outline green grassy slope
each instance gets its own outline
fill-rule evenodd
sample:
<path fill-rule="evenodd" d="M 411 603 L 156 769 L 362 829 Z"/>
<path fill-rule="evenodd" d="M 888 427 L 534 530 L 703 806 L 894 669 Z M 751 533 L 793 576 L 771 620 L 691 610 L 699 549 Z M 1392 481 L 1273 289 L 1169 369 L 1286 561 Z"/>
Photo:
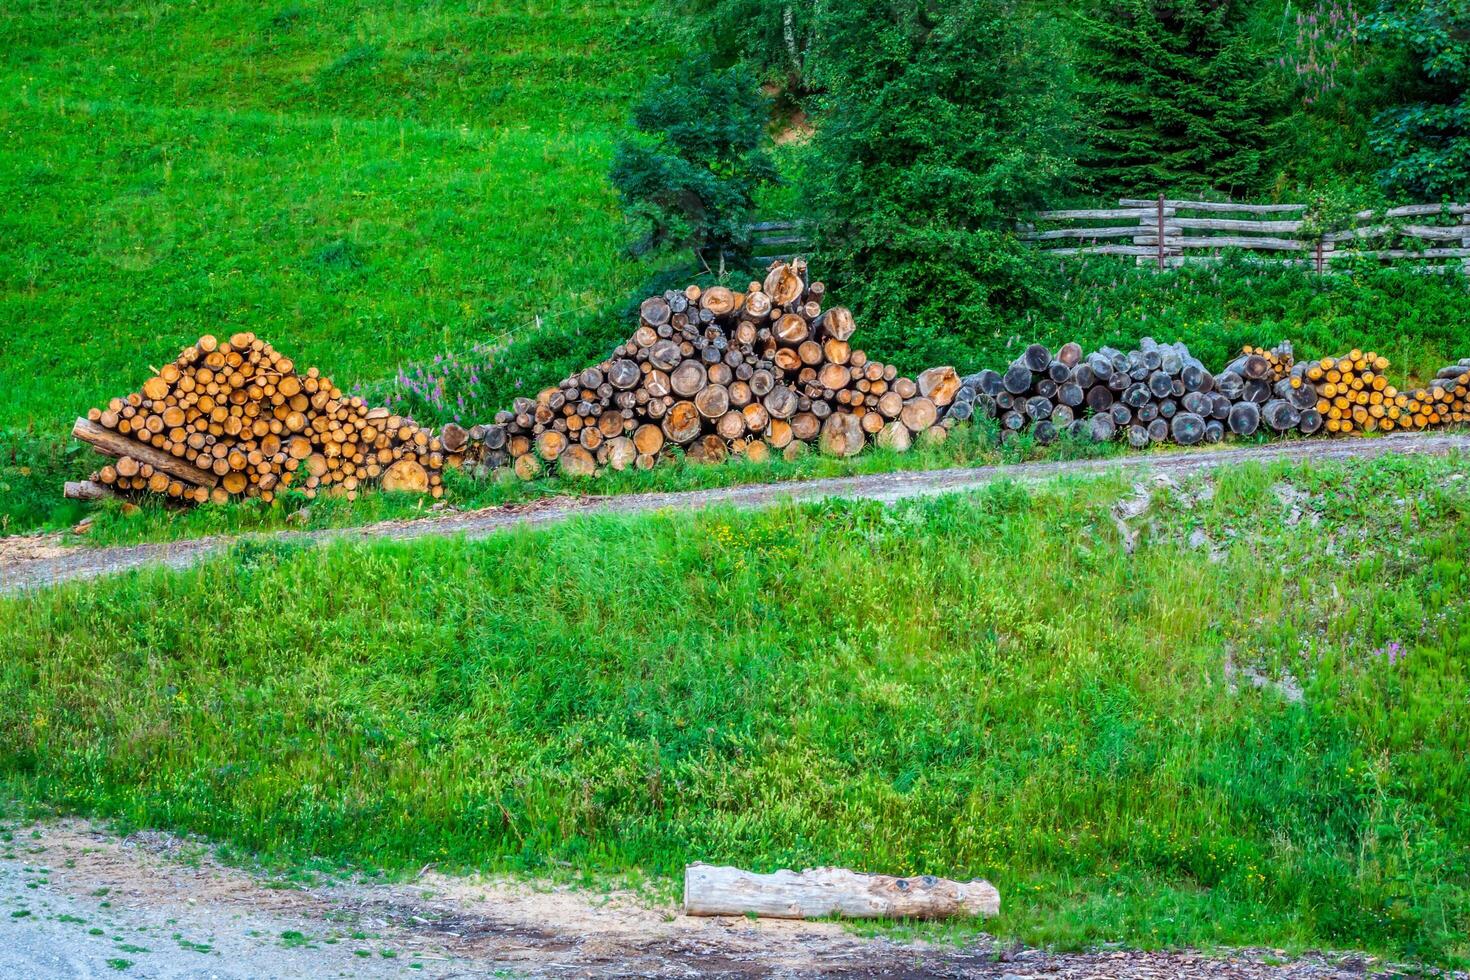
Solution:
<path fill-rule="evenodd" d="M 347 384 L 380 378 L 400 362 L 528 330 L 536 316 L 563 315 L 621 300 L 639 271 L 621 257 L 622 224 L 604 177 L 611 144 L 628 100 L 665 53 L 641 19 L 648 3 L 625 0 L 608 4 L 450 2 L 421 6 L 366 3 L 24 4 L 0 12 L 0 182 L 0 320 L 0 429 L 34 423 L 50 432 L 90 404 L 135 385 L 141 369 L 201 333 L 252 329 Z"/>
<path fill-rule="evenodd" d="M 1355 946 L 1446 961 L 1470 954 L 1470 811 L 1467 638 L 1470 496 L 1461 458 L 1226 470 L 1214 481 L 1164 494 L 1134 527 L 1142 537 L 1128 555 L 1109 511 L 1130 485 L 1107 479 L 915 501 L 892 507 L 835 503 L 759 513 L 588 520 L 471 543 L 454 540 L 309 552 L 255 544 L 191 572 L 135 574 L 0 603 L 0 787 L 37 803 L 202 832 L 288 862 L 314 856 L 389 867 L 578 868 L 675 876 L 686 860 L 736 862 L 762 869 L 833 862 L 880 871 L 990 876 L 1004 895 L 999 932 L 1041 941 Z M 1300 703 L 1226 673 L 1226 666 L 1301 683 Z"/>

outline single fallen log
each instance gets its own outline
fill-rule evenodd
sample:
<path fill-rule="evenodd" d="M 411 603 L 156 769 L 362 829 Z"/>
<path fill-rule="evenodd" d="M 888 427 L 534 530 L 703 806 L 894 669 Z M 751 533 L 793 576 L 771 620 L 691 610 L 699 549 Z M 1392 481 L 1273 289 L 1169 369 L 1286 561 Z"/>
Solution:
<path fill-rule="evenodd" d="M 838 915 L 850 918 L 915 918 L 930 919 L 998 915 L 1000 898 L 997 889 L 984 880 L 961 882 L 929 876 L 906 878 L 859 873 L 835 867 L 758 874 L 734 868 L 695 863 L 686 867 L 684 913 L 691 916 L 754 915 L 775 918 L 820 918 Z"/>
<path fill-rule="evenodd" d="M 67 481 L 64 485 L 64 498 L 85 501 L 95 501 L 117 496 L 111 488 L 101 483 L 91 480 Z"/>

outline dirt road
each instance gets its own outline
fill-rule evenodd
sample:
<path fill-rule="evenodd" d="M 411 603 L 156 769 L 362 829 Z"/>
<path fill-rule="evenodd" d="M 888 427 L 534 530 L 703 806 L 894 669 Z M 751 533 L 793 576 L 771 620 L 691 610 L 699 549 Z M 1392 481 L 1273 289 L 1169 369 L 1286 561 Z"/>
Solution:
<path fill-rule="evenodd" d="M 687 510 L 716 505 L 755 509 L 784 501 L 844 497 L 885 501 L 971 489 L 999 480 L 1033 481 L 1066 476 L 1085 476 L 1129 470 L 1147 470 L 1177 475 L 1251 461 L 1361 459 L 1387 454 L 1439 454 L 1470 451 L 1470 435 L 1433 435 L 1408 433 L 1376 438 L 1298 440 L 1232 448 L 1151 453 L 1102 459 L 904 472 L 797 482 L 749 485 L 685 492 L 556 499 L 348 529 L 276 532 L 272 537 L 312 543 L 340 539 L 409 539 L 433 535 L 483 536 L 512 527 L 548 524 L 580 514 L 633 514 L 665 509 Z M 101 548 L 61 547 L 57 535 L 0 539 L 0 593 L 119 572 L 155 563 L 182 568 L 222 549 L 238 538 L 213 537 L 177 542 Z"/>
<path fill-rule="evenodd" d="M 82 821 L 65 821 L 10 828 L 12 839 L 0 845 L 0 976 L 38 978 L 490 977 L 623 978 L 639 977 L 928 978 L 1194 978 L 1346 980 L 1383 965 L 1348 953 L 1288 960 L 1280 951 L 1262 950 L 1212 954 L 1111 951 L 1064 955 L 979 941 L 964 948 L 860 938 L 834 923 L 683 917 L 673 905 L 623 891 L 582 891 L 495 880 L 447 877 L 428 870 L 409 884 L 333 883 L 300 887 L 220 865 L 202 843 L 152 831 L 120 838 Z"/>

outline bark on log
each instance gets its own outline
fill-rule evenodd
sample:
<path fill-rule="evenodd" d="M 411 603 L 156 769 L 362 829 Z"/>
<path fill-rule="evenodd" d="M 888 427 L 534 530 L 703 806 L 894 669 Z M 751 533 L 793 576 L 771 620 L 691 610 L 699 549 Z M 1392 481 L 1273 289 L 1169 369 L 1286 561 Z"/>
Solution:
<path fill-rule="evenodd" d="M 698 863 L 686 866 L 684 909 L 686 916 L 751 915 L 778 918 L 901 918 L 932 919 L 993 916 L 999 914 L 1000 894 L 989 882 L 978 880 L 962 882 L 928 876 L 905 878 L 859 873 L 836 867 L 758 874 L 731 867 L 720 867 Z"/>
<path fill-rule="evenodd" d="M 218 477 L 186 462 L 126 436 L 110 430 L 85 418 L 78 417 L 72 431 L 73 436 L 114 457 L 126 456 L 151 465 L 155 468 L 188 483 L 211 488 L 219 484 Z"/>
<path fill-rule="evenodd" d="M 95 501 L 116 496 L 112 489 L 104 484 L 88 480 L 83 481 L 69 481 L 64 484 L 64 498 L 85 501 Z"/>

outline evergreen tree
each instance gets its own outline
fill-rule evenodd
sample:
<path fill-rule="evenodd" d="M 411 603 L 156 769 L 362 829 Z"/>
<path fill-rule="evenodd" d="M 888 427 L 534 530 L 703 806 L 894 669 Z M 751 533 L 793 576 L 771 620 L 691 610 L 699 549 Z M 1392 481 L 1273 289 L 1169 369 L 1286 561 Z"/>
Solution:
<path fill-rule="evenodd" d="M 1276 127 L 1286 108 L 1286 86 L 1245 29 L 1245 4 L 1234 0 L 1101 0 L 1079 16 L 1080 40 L 1079 69 L 1085 80 L 1082 94 L 1091 128 L 1081 161 L 1093 190 L 1101 194 L 1144 195 L 1206 190 L 1244 193 L 1266 184 Z"/>
<path fill-rule="evenodd" d="M 616 147 L 610 178 L 631 221 L 641 229 L 641 238 L 632 246 L 635 254 L 663 247 L 691 248 L 712 271 L 746 256 L 749 226 L 756 190 L 776 176 L 765 142 L 770 103 L 760 91 L 753 75 L 743 66 L 714 70 L 706 57 L 688 58 L 674 74 L 655 79 L 632 113 L 633 132 Z"/>
<path fill-rule="evenodd" d="M 818 32 L 820 79 L 827 93 L 816 124 L 815 151 L 804 196 L 816 210 L 819 260 L 825 279 L 841 284 L 841 298 L 861 316 L 868 348 L 907 367 L 966 360 L 969 339 L 994 328 L 995 312 L 1020 308 L 1033 298 L 1029 256 L 1010 233 L 1014 220 L 1065 179 L 1071 162 L 1065 65 L 1044 25 L 1021 0 L 969 0 L 965 3 L 893 3 L 888 0 L 826 0 Z"/>

